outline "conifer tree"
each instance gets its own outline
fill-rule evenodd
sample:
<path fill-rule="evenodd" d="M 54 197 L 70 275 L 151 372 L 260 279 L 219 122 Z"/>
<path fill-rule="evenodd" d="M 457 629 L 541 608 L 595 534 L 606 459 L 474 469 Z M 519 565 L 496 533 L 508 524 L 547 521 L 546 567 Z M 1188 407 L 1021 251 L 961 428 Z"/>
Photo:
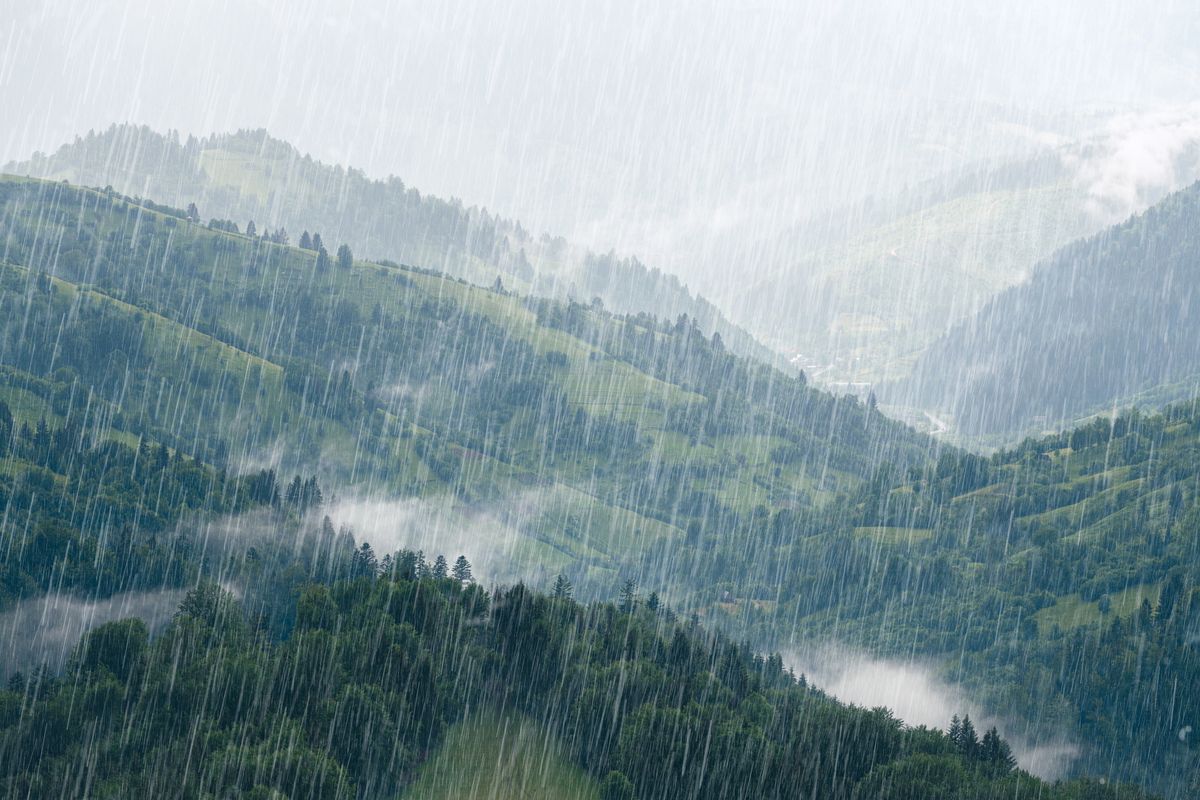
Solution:
<path fill-rule="evenodd" d="M 337 264 L 338 268 L 345 271 L 349 271 L 353 265 L 353 255 L 351 250 L 348 245 L 343 243 L 337 250 Z"/>
<path fill-rule="evenodd" d="M 978 757 L 979 751 L 979 742 L 977 734 L 969 715 L 964 715 L 962 719 L 958 738 L 956 743 L 961 754 L 968 759 L 974 759 Z"/>
<path fill-rule="evenodd" d="M 374 577 L 378 572 L 378 566 L 376 557 L 370 544 L 364 541 L 356 551 L 352 554 L 351 569 L 351 574 L 356 577 Z"/>
<path fill-rule="evenodd" d="M 456 560 L 451 573 L 454 578 L 459 581 L 465 583 L 473 580 L 473 576 L 471 566 L 465 555 L 460 554 Z"/>
<path fill-rule="evenodd" d="M 997 774 L 1007 773 L 1016 767 L 1016 762 L 1009 745 L 999 735 L 997 729 L 993 726 L 985 734 L 981 742 L 979 750 L 979 757 L 987 766 L 990 770 Z"/>
<path fill-rule="evenodd" d="M 635 610 L 637 603 L 637 582 L 632 579 L 627 579 L 623 584 L 620 595 L 620 606 L 622 611 L 626 613 L 631 613 Z"/>

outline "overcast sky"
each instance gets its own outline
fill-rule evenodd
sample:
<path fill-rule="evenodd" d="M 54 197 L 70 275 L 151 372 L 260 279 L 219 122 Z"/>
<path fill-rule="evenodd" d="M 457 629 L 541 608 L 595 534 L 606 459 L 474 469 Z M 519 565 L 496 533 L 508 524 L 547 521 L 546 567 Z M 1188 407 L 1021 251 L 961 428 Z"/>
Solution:
<path fill-rule="evenodd" d="M 604 249 L 613 246 L 684 273 L 701 237 L 759 235 L 826 204 L 889 191 L 942 168 L 1021 148 L 1045 135 L 1095 126 L 1098 111 L 1147 111 L 1193 102 L 1200 83 L 1200 18 L 1193 0 L 1114 2 L 1107 0 L 901 0 L 670 3 L 620 2 L 338 1 L 0 0 L 0 162 L 52 149 L 77 134 L 126 120 L 193 134 L 261 126 L 323 160 L 357 166 L 378 177 L 393 173 L 425 192 L 454 196 Z"/>

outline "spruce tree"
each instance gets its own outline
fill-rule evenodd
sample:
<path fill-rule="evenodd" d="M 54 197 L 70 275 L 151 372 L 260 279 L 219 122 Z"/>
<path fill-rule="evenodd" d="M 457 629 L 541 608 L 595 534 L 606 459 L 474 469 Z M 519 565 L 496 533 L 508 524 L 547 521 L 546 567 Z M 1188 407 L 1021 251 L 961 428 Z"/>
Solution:
<path fill-rule="evenodd" d="M 997 729 L 993 726 L 985 734 L 981 742 L 979 750 L 979 757 L 986 764 L 988 768 L 996 774 L 1002 774 L 1010 771 L 1015 768 L 1016 762 L 1009 745 L 999 735 Z"/>
<path fill-rule="evenodd" d="M 337 264 L 338 268 L 345 271 L 349 271 L 353 265 L 353 255 L 349 246 L 343 243 L 337 250 Z"/>
<path fill-rule="evenodd" d="M 979 740 L 975 729 L 968 715 L 964 715 L 962 719 L 960 732 L 957 744 L 960 752 L 963 756 L 969 759 L 974 759 L 978 757 L 979 751 Z"/>
<path fill-rule="evenodd" d="M 351 563 L 351 572 L 354 577 L 373 577 L 379 572 L 376 557 L 371 546 L 368 542 L 363 542 L 357 550 L 353 553 Z"/>
<path fill-rule="evenodd" d="M 454 578 L 459 581 L 465 583 L 473 580 L 473 576 L 471 566 L 465 556 L 460 554 L 456 560 L 451 573 Z"/>
<path fill-rule="evenodd" d="M 622 611 L 626 613 L 631 613 L 635 610 L 637 603 L 637 582 L 632 579 L 628 579 L 623 584 L 620 595 L 620 606 Z"/>

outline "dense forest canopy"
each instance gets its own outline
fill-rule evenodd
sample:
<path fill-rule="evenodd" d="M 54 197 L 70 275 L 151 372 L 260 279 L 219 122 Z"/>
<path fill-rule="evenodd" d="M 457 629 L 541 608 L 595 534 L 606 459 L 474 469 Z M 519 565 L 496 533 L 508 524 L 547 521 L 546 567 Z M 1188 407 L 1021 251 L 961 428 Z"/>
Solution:
<path fill-rule="evenodd" d="M 1084 781 L 1048 786 L 1015 768 L 1007 745 L 992 728 L 980 735 L 967 718 L 953 720 L 948 732 L 902 726 L 887 710 L 840 706 L 784 668 L 778 656 L 763 657 L 629 595 L 622 605 L 579 605 L 568 596 L 546 597 L 519 585 L 490 595 L 465 579 L 418 576 L 416 553 L 401 552 L 359 579 L 305 587 L 296 601 L 295 626 L 282 642 L 248 620 L 232 596 L 210 583 L 189 593 L 169 627 L 152 641 L 140 619 L 101 625 L 84 637 L 64 675 L 18 675 L 0 693 L 0 769 L 8 796 L 175 797 L 227 796 L 321 798 L 378 797 L 404 791 L 452 726 L 492 709 L 541 721 L 572 761 L 593 777 L 603 798 L 792 797 L 869 798 L 1047 798 L 1051 800 L 1134 800 L 1144 796 L 1135 789 Z"/>
<path fill-rule="evenodd" d="M 413 576 L 528 580 L 588 599 L 623 594 L 617 614 L 645 606 L 658 627 L 667 607 L 753 645 L 738 652 L 808 648 L 829 635 L 885 655 L 919 651 L 1011 725 L 1068 731 L 1079 744 L 1073 771 L 1179 794 L 1195 781 L 1195 743 L 1179 731 L 1197 710 L 1183 687 L 1197 682 L 1197 408 L 1180 404 L 1159 415 L 1128 413 L 984 457 L 938 443 L 880 415 L 874 403 L 824 393 L 796 377 L 731 352 L 685 315 L 672 320 L 515 293 L 499 279 L 488 290 L 417 266 L 366 262 L 323 231 L 304 231 L 297 248 L 271 229 L 248 231 L 232 221 L 60 183 L 7 179 L 1 182 L 0 428 L 5 450 L 0 484 L 7 558 L 1 603 L 14 614 L 49 590 L 97 600 L 216 581 L 240 591 L 249 629 L 236 635 L 266 656 L 242 656 L 257 671 L 291 644 L 311 588 L 390 571 L 402 556 L 375 557 L 378 531 L 356 531 L 336 520 L 358 491 L 382 492 L 421 501 L 444 497 L 452 526 L 490 507 L 526 506 L 501 520 L 505 534 L 466 564 L 437 558 Z M 1015 773 L 993 776 L 970 754 L 999 752 L 1000 735 L 961 746 L 928 731 L 917 738 L 892 718 L 888 748 L 828 785 L 835 796 L 928 796 L 904 787 L 938 780 L 985 798 L 1040 785 Z M 691 789 L 659 786 L 632 753 L 660 752 L 654 736 L 726 725 L 713 711 L 624 707 L 649 735 L 622 756 L 617 732 L 598 762 L 583 754 L 575 766 L 618 793 L 626 780 L 641 796 L 734 791 L 701 774 Z M 266 758 L 284 737 L 318 738 L 304 716 L 263 722 L 233 751 L 228 730 L 212 741 L 224 759 Z M 359 755 L 331 755 L 313 744 L 334 793 L 375 786 Z M 18 762 L 19 781 L 61 781 L 84 745 L 67 737 L 53 759 Z M 411 781 L 436 740 L 404 743 L 406 771 L 387 780 Z M 745 753 L 747 768 L 776 774 L 779 753 L 764 745 Z M 541 719 L 549 706 L 517 705 L 488 711 Z M 17 737 L 38 707 L 13 699 Z M 469 718 L 469 704 L 443 709 L 442 725 Z M 223 768 L 197 777 L 195 787 L 224 786 Z M 789 740 L 761 720 L 754 742 Z M 805 780 L 824 781 L 823 766 L 799 759 Z M 145 645 L 148 663 L 171 638 L 170 629 Z M 1072 784 L 1063 797 L 1106 791 L 1097 784 Z M 761 791 L 786 796 L 787 788 L 757 777 Z M 488 614 L 494 621 L 497 596 L 480 593 Z M 568 753 L 579 734 L 555 730 Z M 160 786 L 154 769 L 135 778 Z M 639 580 L 654 593 L 637 603 Z"/>

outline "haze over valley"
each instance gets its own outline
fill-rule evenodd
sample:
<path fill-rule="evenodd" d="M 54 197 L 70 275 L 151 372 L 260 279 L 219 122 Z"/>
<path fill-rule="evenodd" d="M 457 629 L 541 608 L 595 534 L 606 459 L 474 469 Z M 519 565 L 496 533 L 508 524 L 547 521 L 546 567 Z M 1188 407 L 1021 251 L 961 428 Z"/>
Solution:
<path fill-rule="evenodd" d="M 0 797 L 348 798 L 1182 800 L 1200 794 L 1200 562 L 1200 80 L 1200 17 L 1187 1 L 753 3 L 348 2 L 0 2 L 0 455 Z"/>

